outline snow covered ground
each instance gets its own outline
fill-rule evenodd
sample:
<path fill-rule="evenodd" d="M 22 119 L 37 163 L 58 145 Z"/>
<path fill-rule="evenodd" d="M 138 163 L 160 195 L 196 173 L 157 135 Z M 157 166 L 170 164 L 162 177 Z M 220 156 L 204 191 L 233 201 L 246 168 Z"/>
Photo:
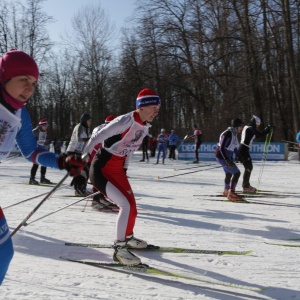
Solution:
<path fill-rule="evenodd" d="M 300 239 L 300 166 L 297 160 L 281 162 L 265 162 L 260 186 L 260 190 L 277 191 L 279 195 L 250 198 L 250 200 L 262 201 L 272 205 L 243 204 L 217 201 L 223 189 L 224 174 L 221 168 L 202 167 L 178 171 L 173 169 L 196 167 L 183 161 L 167 161 L 166 165 L 155 165 L 153 159 L 148 163 L 138 162 L 142 154 L 137 152 L 129 168 L 128 173 L 137 201 L 139 212 L 135 229 L 135 235 L 155 245 L 218 250 L 253 250 L 252 254 L 243 256 L 191 254 L 180 254 L 149 252 L 135 252 L 141 257 L 143 262 L 164 270 L 221 284 L 215 285 L 190 280 L 145 274 L 127 274 L 60 260 L 60 256 L 81 259 L 112 261 L 113 250 L 64 246 L 64 242 L 113 243 L 117 213 L 105 213 L 92 210 L 90 203 L 84 201 L 20 229 L 13 237 L 15 254 L 5 280 L 0 288 L 0 299 L 44 300 L 75 299 L 220 299 L 224 300 L 233 299 L 300 299 L 300 248 L 271 245 L 266 243 L 286 242 L 300 245 L 300 240 L 292 241 L 288 239 Z M 1 163 L 0 168 L 0 204 L 2 208 L 37 195 L 51 191 L 50 187 L 37 187 L 28 185 L 31 164 L 21 157 Z M 73 195 L 73 189 L 66 185 L 46 201 L 30 219 L 29 223 L 44 215 L 79 199 L 67 195 Z M 43 196 L 4 210 L 9 225 L 12 231 L 22 221 L 43 198 Z M 46 177 L 57 183 L 66 174 L 62 171 L 48 169 Z M 257 186 L 262 163 L 255 161 L 251 185 Z M 262 288 L 263 292 L 258 292 L 221 285 L 234 284 L 250 288 Z M 70 184 L 71 178 L 67 178 L 66 183 Z M 242 189 L 240 180 L 238 190 Z"/>

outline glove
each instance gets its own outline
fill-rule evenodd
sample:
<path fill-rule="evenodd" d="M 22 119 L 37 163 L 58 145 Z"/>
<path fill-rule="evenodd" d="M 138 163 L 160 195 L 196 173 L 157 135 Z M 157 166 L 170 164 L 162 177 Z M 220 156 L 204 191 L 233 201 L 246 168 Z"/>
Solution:
<path fill-rule="evenodd" d="M 80 156 L 75 154 L 67 156 L 68 155 L 64 154 L 58 157 L 58 165 L 59 169 L 66 169 L 68 172 L 70 176 L 78 176 L 81 172 L 85 165 L 85 161 L 82 160 Z"/>
<path fill-rule="evenodd" d="M 266 133 L 269 133 L 275 129 L 275 126 L 269 125 L 264 129 L 268 132 Z"/>
<path fill-rule="evenodd" d="M 230 168 L 234 168 L 236 166 L 235 163 L 228 159 L 226 161 L 228 167 Z"/>

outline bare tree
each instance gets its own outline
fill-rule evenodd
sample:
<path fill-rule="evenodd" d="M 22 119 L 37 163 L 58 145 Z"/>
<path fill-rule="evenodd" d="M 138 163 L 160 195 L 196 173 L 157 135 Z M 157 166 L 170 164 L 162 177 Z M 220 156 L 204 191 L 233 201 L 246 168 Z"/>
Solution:
<path fill-rule="evenodd" d="M 86 111 L 90 112 L 96 125 L 103 122 L 108 112 L 106 108 L 108 100 L 107 92 L 108 88 L 108 81 L 110 69 L 110 63 L 112 59 L 112 54 L 109 45 L 113 36 L 114 28 L 105 12 L 100 5 L 86 5 L 75 15 L 72 21 L 73 31 L 73 35 L 67 39 L 72 50 L 70 54 L 76 57 L 76 72 L 73 81 L 75 93 L 72 100 L 80 104 L 80 110 L 77 109 L 77 115 Z"/>

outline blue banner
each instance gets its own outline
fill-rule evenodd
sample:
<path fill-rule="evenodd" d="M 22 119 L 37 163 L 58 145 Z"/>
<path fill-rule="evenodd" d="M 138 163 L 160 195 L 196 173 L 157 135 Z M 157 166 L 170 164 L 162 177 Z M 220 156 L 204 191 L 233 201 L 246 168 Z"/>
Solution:
<path fill-rule="evenodd" d="M 273 142 L 269 144 L 266 150 L 267 153 L 266 160 L 278 161 L 281 160 L 287 160 L 287 149 L 286 144 Z M 209 142 L 203 142 L 198 150 L 199 156 L 200 161 L 210 161 L 215 160 L 215 152 L 217 147 L 217 143 Z M 191 161 L 195 160 L 195 144 L 191 142 L 186 142 L 188 143 L 184 143 L 178 147 L 178 160 L 184 160 Z M 265 148 L 265 142 L 254 142 L 251 147 L 250 154 L 253 160 L 261 160 L 263 156 Z"/>

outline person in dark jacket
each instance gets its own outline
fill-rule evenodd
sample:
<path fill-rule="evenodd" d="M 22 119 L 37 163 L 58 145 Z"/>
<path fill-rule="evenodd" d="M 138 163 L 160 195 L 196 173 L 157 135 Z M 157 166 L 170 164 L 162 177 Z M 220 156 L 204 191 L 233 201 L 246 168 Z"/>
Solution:
<path fill-rule="evenodd" d="M 194 159 L 193 163 L 199 163 L 199 155 L 198 151 L 202 143 L 202 132 L 199 128 L 198 125 L 194 125 L 194 131 L 192 136 L 190 137 L 194 138 L 195 149 L 194 154 L 195 152 L 195 161 Z"/>
<path fill-rule="evenodd" d="M 141 162 L 145 162 L 145 161 L 149 162 L 148 150 L 149 140 L 149 135 L 146 135 L 143 140 L 142 143 L 141 148 L 142 146 L 142 150 L 143 158 L 139 161 Z"/>
<path fill-rule="evenodd" d="M 176 135 L 175 130 L 171 130 L 171 134 L 168 137 L 169 145 L 170 149 L 169 158 L 170 159 L 176 160 L 176 150 L 178 143 L 182 142 L 181 141 L 181 140 L 177 134 Z"/>
<path fill-rule="evenodd" d="M 238 159 L 243 165 L 245 169 L 243 176 L 243 184 L 242 182 L 243 191 L 247 193 L 256 193 L 257 189 L 250 185 L 250 178 L 253 167 L 252 160 L 249 152 L 251 148 L 253 140 L 257 138 L 263 137 L 270 133 L 274 128 L 274 126 L 269 125 L 261 132 L 257 130 L 261 124 L 261 119 L 253 114 L 249 124 L 243 128 L 240 146 L 239 145 L 238 152 Z"/>

